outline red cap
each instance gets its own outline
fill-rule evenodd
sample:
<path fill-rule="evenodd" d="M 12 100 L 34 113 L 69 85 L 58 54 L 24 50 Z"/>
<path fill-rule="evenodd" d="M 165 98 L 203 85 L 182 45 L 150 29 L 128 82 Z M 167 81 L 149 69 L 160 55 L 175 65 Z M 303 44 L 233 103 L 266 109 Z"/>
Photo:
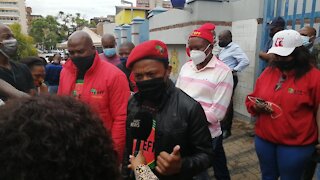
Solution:
<path fill-rule="evenodd" d="M 169 62 L 168 59 L 168 53 L 167 46 L 162 42 L 158 40 L 151 40 L 144 42 L 135 47 L 131 52 L 128 58 L 126 65 L 127 68 L 131 68 L 134 63 L 140 60 L 145 59 L 152 59 L 160 61 L 167 63 Z"/>
<path fill-rule="evenodd" d="M 214 24 L 210 23 L 206 23 L 204 24 L 200 27 L 198 28 L 200 29 L 212 31 L 214 31 L 216 26 Z"/>
<path fill-rule="evenodd" d="M 193 31 L 189 38 L 196 37 L 202 38 L 209 41 L 211 43 L 213 43 L 214 38 L 213 36 L 213 32 L 211 32 L 215 29 L 215 25 L 210 23 L 207 23 L 203 25 L 199 28 Z"/>

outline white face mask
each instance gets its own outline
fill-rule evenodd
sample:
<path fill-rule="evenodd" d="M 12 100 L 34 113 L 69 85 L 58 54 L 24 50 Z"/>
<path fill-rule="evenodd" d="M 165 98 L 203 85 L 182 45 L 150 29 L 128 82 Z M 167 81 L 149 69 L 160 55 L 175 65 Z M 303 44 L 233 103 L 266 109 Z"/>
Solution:
<path fill-rule="evenodd" d="M 303 41 L 303 46 L 307 47 L 308 46 L 311 44 L 310 39 L 310 37 L 306 36 L 302 36 L 301 34 L 301 37 Z"/>
<path fill-rule="evenodd" d="M 204 51 L 198 50 L 192 50 L 190 53 L 190 57 L 194 64 L 197 65 L 205 61 L 205 60 L 210 54 L 210 52 L 207 56 L 205 52 L 210 46 L 210 44 L 209 44 Z"/>

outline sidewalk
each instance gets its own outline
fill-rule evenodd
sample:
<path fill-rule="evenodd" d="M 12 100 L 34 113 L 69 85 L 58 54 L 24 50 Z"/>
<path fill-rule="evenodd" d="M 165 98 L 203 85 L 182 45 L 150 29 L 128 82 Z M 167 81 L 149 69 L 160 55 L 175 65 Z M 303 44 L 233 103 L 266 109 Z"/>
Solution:
<path fill-rule="evenodd" d="M 232 135 L 224 141 L 224 147 L 226 154 L 227 158 L 228 166 L 232 180 L 260 180 L 260 171 L 257 157 L 255 152 L 253 140 L 254 138 L 249 136 L 249 132 L 252 132 L 253 125 L 248 122 L 240 120 L 234 119 L 232 130 Z M 213 173 L 212 168 L 209 172 L 210 178 L 211 176 L 213 180 Z"/>

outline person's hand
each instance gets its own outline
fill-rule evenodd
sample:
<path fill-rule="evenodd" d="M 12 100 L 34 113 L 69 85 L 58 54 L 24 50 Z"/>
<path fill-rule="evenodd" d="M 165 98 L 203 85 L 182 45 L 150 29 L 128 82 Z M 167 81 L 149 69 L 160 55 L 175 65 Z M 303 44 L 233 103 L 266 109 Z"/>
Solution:
<path fill-rule="evenodd" d="M 130 154 L 129 159 L 130 157 L 129 162 L 132 164 L 128 165 L 128 168 L 133 170 L 134 171 L 138 165 L 144 164 L 144 165 L 146 164 L 146 160 L 143 154 L 143 150 L 140 150 L 136 157 L 135 157 L 131 155 Z"/>
<path fill-rule="evenodd" d="M 171 175 L 179 173 L 181 169 L 182 163 L 182 161 L 180 153 L 180 146 L 178 145 L 177 144 L 174 148 L 172 153 L 170 154 L 169 154 L 166 152 L 161 152 L 157 158 L 157 163 L 156 170 L 159 174 L 164 175 Z"/>
<path fill-rule="evenodd" d="M 274 112 L 270 105 L 269 105 L 266 103 L 255 103 L 253 107 L 257 113 L 263 113 L 272 114 Z"/>

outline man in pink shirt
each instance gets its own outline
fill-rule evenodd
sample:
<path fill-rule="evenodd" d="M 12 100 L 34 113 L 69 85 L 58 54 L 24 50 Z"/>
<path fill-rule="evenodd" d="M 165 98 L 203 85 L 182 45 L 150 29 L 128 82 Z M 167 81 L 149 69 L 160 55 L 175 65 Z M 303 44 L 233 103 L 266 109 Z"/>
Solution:
<path fill-rule="evenodd" d="M 213 151 L 215 155 L 215 159 L 213 162 L 214 173 L 217 180 L 229 180 L 230 178 L 229 172 L 227 167 L 226 158 L 222 142 L 222 134 L 220 122 L 224 117 L 231 99 L 233 84 L 233 80 L 232 73 L 229 67 L 219 60 L 212 54 L 213 44 L 213 33 L 209 30 L 201 27 L 195 31 L 189 36 L 188 46 L 190 50 L 190 56 L 191 60 L 184 64 L 179 75 L 176 86 L 178 87 L 201 104 L 205 112 L 208 123 L 208 126 L 211 134 L 213 147 Z M 199 177 L 201 180 L 205 179 L 206 180 L 210 178 L 204 173 L 203 176 Z"/>
<path fill-rule="evenodd" d="M 120 58 L 117 54 L 116 49 L 116 44 L 115 37 L 111 34 L 104 34 L 101 40 L 101 41 L 103 48 L 103 53 L 100 53 L 99 56 L 101 60 L 106 61 L 114 65 L 116 65 L 120 64 Z"/>

